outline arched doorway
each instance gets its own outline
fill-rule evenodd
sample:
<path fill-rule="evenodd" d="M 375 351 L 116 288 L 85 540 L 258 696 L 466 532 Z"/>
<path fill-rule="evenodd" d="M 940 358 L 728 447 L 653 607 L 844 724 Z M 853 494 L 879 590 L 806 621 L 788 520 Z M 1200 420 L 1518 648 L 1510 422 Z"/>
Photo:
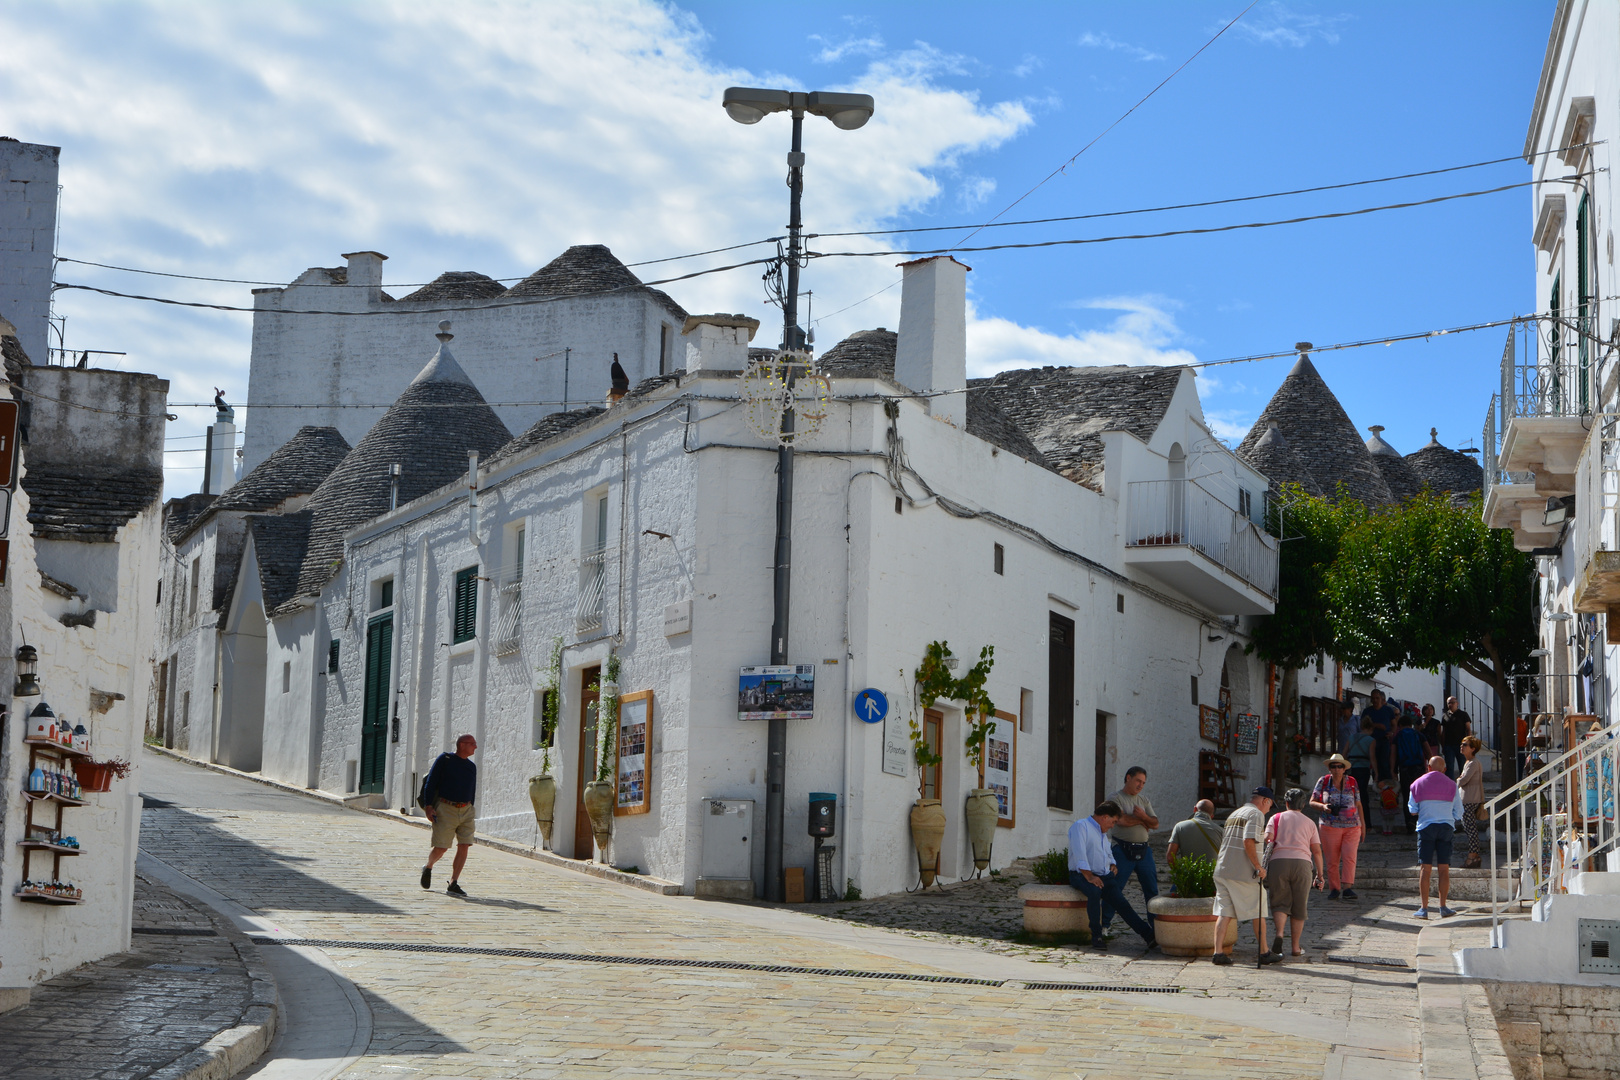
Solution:
<path fill-rule="evenodd" d="M 234 627 L 222 636 L 224 655 L 220 717 L 214 756 L 216 762 L 245 771 L 258 771 L 262 767 L 268 627 L 261 604 L 255 600 L 244 606 Z"/>

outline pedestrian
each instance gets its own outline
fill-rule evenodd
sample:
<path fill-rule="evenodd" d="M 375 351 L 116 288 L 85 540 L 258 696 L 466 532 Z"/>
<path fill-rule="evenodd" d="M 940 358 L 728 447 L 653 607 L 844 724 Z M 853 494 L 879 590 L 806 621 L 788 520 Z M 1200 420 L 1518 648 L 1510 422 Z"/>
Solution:
<path fill-rule="evenodd" d="M 1375 739 L 1372 733 L 1374 725 L 1370 718 L 1362 717 L 1360 724 L 1361 732 L 1344 754 L 1349 762 L 1349 773 L 1358 786 L 1362 802 L 1363 822 L 1370 826 L 1373 802 L 1378 796 L 1377 788 L 1380 778 L 1377 763 Z"/>
<path fill-rule="evenodd" d="M 1398 721 L 1399 727 L 1395 740 L 1395 750 L 1398 768 L 1398 781 L 1397 798 L 1401 805 L 1405 805 L 1410 787 L 1425 771 L 1425 763 L 1430 755 L 1426 755 L 1423 738 L 1410 716 L 1402 715 Z M 1415 832 L 1416 817 L 1414 812 L 1408 812 L 1405 817 L 1406 830 L 1409 834 Z"/>
<path fill-rule="evenodd" d="M 1263 785 L 1253 789 L 1248 803 L 1234 811 L 1226 820 L 1214 873 L 1216 891 L 1213 964 L 1230 966 L 1234 960 L 1224 947 L 1224 937 L 1232 922 L 1252 922 L 1258 946 L 1257 967 L 1280 962 L 1283 957 L 1268 950 L 1263 910 L 1263 882 L 1266 876 L 1260 850 L 1266 814 L 1273 802 L 1273 790 Z"/>
<path fill-rule="evenodd" d="M 1320 840 L 1325 862 L 1325 873 L 1329 899 L 1356 900 L 1354 885 L 1358 850 L 1366 835 L 1365 807 L 1356 778 L 1350 774 L 1349 764 L 1343 756 L 1336 754 L 1327 759 L 1328 773 L 1318 781 L 1312 793 L 1312 805 L 1323 814 L 1320 823 Z"/>
<path fill-rule="evenodd" d="M 1458 748 L 1464 762 L 1456 781 L 1462 793 L 1463 809 L 1463 825 L 1468 848 L 1464 863 L 1464 868 L 1478 868 L 1481 864 L 1479 836 L 1479 817 L 1484 799 L 1484 785 L 1483 764 L 1476 758 L 1483 745 L 1481 740 L 1471 734 L 1463 737 Z"/>
<path fill-rule="evenodd" d="M 1218 856 L 1221 829 L 1213 821 L 1214 803 L 1207 799 L 1201 799 L 1196 803 L 1192 817 L 1176 824 L 1172 829 L 1167 849 L 1167 861 L 1172 867 L 1182 857 L 1202 857 L 1208 859 L 1212 865 Z"/>
<path fill-rule="evenodd" d="M 1124 877 L 1118 871 L 1107 836 L 1122 815 L 1121 807 L 1111 801 L 1104 801 L 1095 808 L 1092 815 L 1074 820 L 1068 832 L 1068 864 L 1070 885 L 1087 897 L 1087 910 L 1093 949 L 1107 951 L 1107 943 L 1103 933 L 1101 911 L 1106 900 L 1141 937 L 1149 950 L 1157 946 L 1151 921 L 1138 916 L 1120 892 Z"/>
<path fill-rule="evenodd" d="M 1347 696 L 1339 702 L 1340 714 L 1336 730 L 1337 736 L 1334 751 L 1346 754 L 1350 745 L 1360 733 L 1360 720 L 1355 711 L 1353 701 Z"/>
<path fill-rule="evenodd" d="M 1307 804 L 1307 794 L 1297 787 L 1285 792 L 1284 805 L 1288 808 L 1271 818 L 1265 829 L 1266 849 L 1265 884 L 1275 929 L 1270 952 L 1282 956 L 1284 927 L 1287 922 L 1292 956 L 1303 955 L 1301 940 L 1306 919 L 1309 893 L 1323 884 L 1323 851 L 1317 823 L 1302 811 Z"/>
<path fill-rule="evenodd" d="M 1422 708 L 1421 719 L 1419 723 L 1421 733 L 1426 745 L 1426 757 L 1442 754 L 1442 723 L 1436 715 L 1433 704 L 1425 704 Z"/>
<path fill-rule="evenodd" d="M 1417 818 L 1421 905 L 1414 916 L 1419 919 L 1427 919 L 1429 911 L 1429 886 L 1432 866 L 1438 866 L 1439 917 L 1449 917 L 1457 913 L 1446 906 L 1449 889 L 1449 875 L 1455 828 L 1464 816 L 1462 792 L 1458 785 L 1446 775 L 1444 757 L 1430 758 L 1426 772 L 1411 787 L 1408 799 L 1408 811 Z"/>
<path fill-rule="evenodd" d="M 1458 700 L 1454 695 L 1446 699 L 1444 716 L 1442 720 L 1442 751 L 1447 763 L 1447 773 L 1455 778 L 1460 776 L 1463 765 L 1463 758 L 1460 747 L 1464 738 L 1473 735 L 1470 715 L 1459 707 Z"/>
<path fill-rule="evenodd" d="M 467 895 L 459 883 L 474 838 L 477 767 L 470 759 L 477 748 L 475 736 L 463 733 L 457 740 L 455 753 L 443 752 L 434 762 L 423 783 L 418 802 L 433 825 L 428 859 L 421 872 L 420 883 L 423 889 L 431 888 L 432 868 L 444 855 L 454 839 L 457 848 L 446 893 L 457 896 Z"/>
<path fill-rule="evenodd" d="M 1362 713 L 1363 718 L 1372 720 L 1372 733 L 1374 741 L 1374 760 L 1378 778 L 1393 778 L 1395 772 L 1392 754 L 1392 741 L 1396 731 L 1396 721 L 1399 715 L 1398 710 L 1387 702 L 1387 698 L 1383 691 L 1374 689 L 1371 693 L 1369 706 Z"/>
<path fill-rule="evenodd" d="M 1156 897 L 1159 893 L 1155 860 L 1149 841 L 1149 830 L 1158 828 L 1159 820 L 1154 814 L 1151 803 L 1143 793 L 1147 778 L 1146 769 L 1140 766 L 1134 766 L 1127 770 L 1122 788 L 1110 798 L 1123 812 L 1111 833 L 1113 857 L 1120 873 L 1120 887 L 1125 888 L 1134 873 L 1140 885 L 1145 903 Z M 1109 930 L 1113 916 L 1113 907 L 1105 898 L 1102 909 L 1102 922 L 1105 933 Z"/>

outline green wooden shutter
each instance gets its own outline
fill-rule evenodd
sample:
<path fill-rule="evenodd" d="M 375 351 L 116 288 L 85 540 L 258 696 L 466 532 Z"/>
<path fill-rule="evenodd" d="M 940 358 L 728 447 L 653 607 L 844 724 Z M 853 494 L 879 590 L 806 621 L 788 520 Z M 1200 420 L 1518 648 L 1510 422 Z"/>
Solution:
<path fill-rule="evenodd" d="M 477 592 L 477 575 L 478 567 L 474 566 L 458 571 L 455 580 L 453 634 L 453 644 L 472 640 L 476 634 Z"/>

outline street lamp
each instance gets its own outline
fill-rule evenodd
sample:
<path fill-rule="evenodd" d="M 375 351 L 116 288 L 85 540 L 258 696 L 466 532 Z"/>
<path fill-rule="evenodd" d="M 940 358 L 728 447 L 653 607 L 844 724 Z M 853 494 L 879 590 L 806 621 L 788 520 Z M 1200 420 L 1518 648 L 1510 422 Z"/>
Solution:
<path fill-rule="evenodd" d="M 865 125 L 875 109 L 870 95 L 818 92 L 804 92 L 735 87 L 725 90 L 722 104 L 733 120 L 750 126 L 774 112 L 789 111 L 792 117 L 792 147 L 787 157 L 790 210 L 785 286 L 781 298 L 784 314 L 782 350 L 803 349 L 804 333 L 797 325 L 797 300 L 800 265 L 803 255 L 801 207 L 803 155 L 802 124 L 805 113 L 827 117 L 838 129 L 853 130 Z M 790 405 L 782 414 L 778 453 L 771 665 L 788 664 L 792 495 L 794 453 L 791 439 L 796 417 Z M 768 720 L 766 785 L 765 898 L 773 903 L 782 901 L 782 856 L 784 827 L 786 720 Z"/>

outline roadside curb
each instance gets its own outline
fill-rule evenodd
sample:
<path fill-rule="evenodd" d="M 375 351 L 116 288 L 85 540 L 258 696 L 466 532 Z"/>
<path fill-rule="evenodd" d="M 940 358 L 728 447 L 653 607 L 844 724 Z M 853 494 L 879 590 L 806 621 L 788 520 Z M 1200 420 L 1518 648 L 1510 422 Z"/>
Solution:
<path fill-rule="evenodd" d="M 230 942 L 250 977 L 250 998 L 240 1023 L 217 1034 L 207 1042 L 152 1074 L 149 1080 L 227 1080 L 256 1063 L 268 1050 L 279 1028 L 280 1010 L 277 986 L 257 946 L 227 918 L 210 908 L 175 894 L 178 900 L 207 917 L 220 935 Z"/>
<path fill-rule="evenodd" d="M 562 869 L 659 895 L 677 896 L 683 893 L 682 885 L 644 875 L 627 873 L 602 864 L 565 858 L 554 853 L 477 832 L 475 843 L 544 863 Z M 395 810 L 353 806 L 351 799 L 314 789 L 300 787 L 187 756 L 171 749 L 147 743 L 146 749 L 184 763 L 287 792 L 297 794 L 427 831 L 432 825 L 425 820 L 401 814 Z"/>
<path fill-rule="evenodd" d="M 1513 1080 L 1513 1072 L 1482 982 L 1457 975 L 1454 955 L 1456 930 L 1466 929 L 1449 923 L 1425 926 L 1419 931 L 1416 956 L 1422 1077 L 1426 1080 Z"/>

